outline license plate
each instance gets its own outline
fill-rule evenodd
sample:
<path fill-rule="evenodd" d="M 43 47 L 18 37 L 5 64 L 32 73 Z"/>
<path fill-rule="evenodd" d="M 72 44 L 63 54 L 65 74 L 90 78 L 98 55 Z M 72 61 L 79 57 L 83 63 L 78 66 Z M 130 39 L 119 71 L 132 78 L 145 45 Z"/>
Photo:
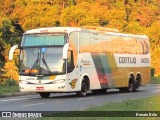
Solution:
<path fill-rule="evenodd" d="M 44 87 L 36 87 L 36 90 L 44 90 Z"/>

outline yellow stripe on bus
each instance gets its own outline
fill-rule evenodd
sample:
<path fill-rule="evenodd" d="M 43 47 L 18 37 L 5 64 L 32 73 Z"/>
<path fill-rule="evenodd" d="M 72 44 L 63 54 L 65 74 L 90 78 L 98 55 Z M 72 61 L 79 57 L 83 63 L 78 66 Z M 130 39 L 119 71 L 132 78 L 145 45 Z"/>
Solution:
<path fill-rule="evenodd" d="M 50 80 L 54 80 L 56 78 L 55 74 L 54 76 L 50 76 L 49 79 Z"/>

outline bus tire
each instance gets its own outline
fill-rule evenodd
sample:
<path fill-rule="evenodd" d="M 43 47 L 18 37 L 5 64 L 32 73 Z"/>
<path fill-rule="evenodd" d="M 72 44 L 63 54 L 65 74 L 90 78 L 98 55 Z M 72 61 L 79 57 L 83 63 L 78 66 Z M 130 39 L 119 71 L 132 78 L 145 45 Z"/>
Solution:
<path fill-rule="evenodd" d="M 127 91 L 129 92 L 133 92 L 134 86 L 134 84 L 131 80 L 131 82 L 129 82 Z"/>
<path fill-rule="evenodd" d="M 134 83 L 135 79 L 134 81 L 134 76 L 132 75 L 130 75 L 128 83 L 128 87 L 123 87 L 119 88 L 119 91 L 122 92 L 133 92 L 134 90 L 134 86 L 135 84 Z"/>
<path fill-rule="evenodd" d="M 139 85 L 138 87 L 136 82 L 138 81 L 135 81 L 135 83 L 133 87 L 133 92 L 137 92 L 139 88 Z"/>
<path fill-rule="evenodd" d="M 135 85 L 133 81 L 130 81 L 128 85 L 128 87 L 123 88 L 119 88 L 119 91 L 123 93 L 126 92 L 135 92 L 136 90 Z"/>
<path fill-rule="evenodd" d="M 137 92 L 139 89 L 140 84 L 140 80 L 138 79 L 136 79 L 134 83 L 133 92 Z"/>
<path fill-rule="evenodd" d="M 50 92 L 41 92 L 43 93 L 39 93 L 41 97 L 42 98 L 49 98 L 50 94 Z"/>
<path fill-rule="evenodd" d="M 81 97 L 85 97 L 87 95 L 88 87 L 87 80 L 86 82 L 85 78 L 83 78 L 81 86 L 81 90 L 77 92 L 77 95 Z"/>
<path fill-rule="evenodd" d="M 134 90 L 135 83 L 134 76 L 132 74 L 129 78 L 128 87 L 127 88 L 127 92 L 133 92 Z"/>

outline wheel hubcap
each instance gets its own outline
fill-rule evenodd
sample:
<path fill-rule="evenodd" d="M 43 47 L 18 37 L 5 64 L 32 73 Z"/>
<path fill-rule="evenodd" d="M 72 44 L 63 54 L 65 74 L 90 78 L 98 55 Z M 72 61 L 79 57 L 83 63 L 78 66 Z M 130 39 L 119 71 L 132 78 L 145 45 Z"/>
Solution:
<path fill-rule="evenodd" d="M 129 90 L 132 91 L 133 90 L 133 86 L 132 82 L 129 86 Z"/>

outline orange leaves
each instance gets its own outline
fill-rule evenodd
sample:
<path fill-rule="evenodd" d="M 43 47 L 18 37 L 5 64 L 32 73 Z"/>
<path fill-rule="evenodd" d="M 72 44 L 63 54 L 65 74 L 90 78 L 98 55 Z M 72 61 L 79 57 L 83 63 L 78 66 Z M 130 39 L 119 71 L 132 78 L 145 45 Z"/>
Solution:
<path fill-rule="evenodd" d="M 15 66 L 15 61 L 13 60 L 14 61 L 9 61 L 8 58 L 8 54 L 10 49 L 10 45 L 4 44 L 3 45 L 4 49 L 5 50 L 1 51 L 1 55 L 2 54 L 4 58 L 4 63 L 5 61 L 4 66 L 1 70 L 0 68 L 1 73 L 0 76 L 0 82 L 2 82 L 3 80 L 3 82 L 8 79 L 18 80 L 18 69 L 16 65 Z"/>
<path fill-rule="evenodd" d="M 160 48 L 156 48 L 156 49 L 151 51 L 151 59 L 152 57 L 151 64 L 153 68 L 154 66 L 155 70 L 155 76 L 160 76 L 160 62 L 159 58 L 160 52 Z"/>
<path fill-rule="evenodd" d="M 155 13 L 157 11 L 149 6 L 145 7 L 143 7 L 139 9 L 139 11 L 137 15 L 137 19 L 140 23 L 142 26 L 150 26 L 154 19 Z"/>
<path fill-rule="evenodd" d="M 7 79 L 11 79 L 19 81 L 18 80 L 18 69 L 15 64 L 14 61 L 9 61 L 7 62 L 6 62 L 3 69 L 1 69 L 2 73 L 1 77 L 2 75 L 2 79 L 3 78 L 7 80 Z"/>

